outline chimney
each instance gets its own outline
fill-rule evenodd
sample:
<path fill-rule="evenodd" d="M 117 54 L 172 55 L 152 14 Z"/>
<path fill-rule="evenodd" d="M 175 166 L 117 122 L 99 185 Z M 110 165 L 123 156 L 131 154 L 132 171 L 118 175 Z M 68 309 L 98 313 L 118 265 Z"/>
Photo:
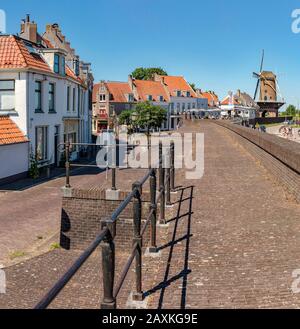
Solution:
<path fill-rule="evenodd" d="M 237 95 L 240 99 L 241 95 L 241 90 L 239 88 L 237 91 Z"/>
<path fill-rule="evenodd" d="M 133 91 L 134 87 L 132 75 L 128 75 L 128 83 L 131 91 Z"/>
<path fill-rule="evenodd" d="M 21 26 L 21 28 L 20 37 L 34 43 L 37 43 L 37 25 L 35 22 L 31 22 L 30 20 L 30 16 L 28 13 L 26 16 L 26 19 L 22 21 Z"/>

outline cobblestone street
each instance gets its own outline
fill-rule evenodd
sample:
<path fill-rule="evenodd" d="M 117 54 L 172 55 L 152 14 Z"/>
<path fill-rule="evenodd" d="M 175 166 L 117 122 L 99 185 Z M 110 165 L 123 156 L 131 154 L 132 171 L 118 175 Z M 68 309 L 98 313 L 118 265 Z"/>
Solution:
<path fill-rule="evenodd" d="M 222 127 L 204 120 L 195 122 L 186 122 L 181 132 L 203 132 L 205 136 L 205 173 L 203 179 L 186 181 L 184 172 L 179 172 L 176 177 L 176 184 L 180 187 L 177 194 L 172 194 L 173 208 L 168 210 L 169 228 L 159 228 L 158 233 L 161 256 L 157 258 L 143 258 L 143 288 L 150 308 L 300 308 L 300 295 L 292 293 L 291 286 L 293 281 L 292 272 L 300 267 L 300 205 L 295 203 L 275 181 L 270 173 L 265 170 L 238 142 L 234 134 Z M 35 236 L 43 230 L 54 230 L 59 224 L 60 198 L 59 187 L 64 184 L 62 178 L 38 187 L 22 192 L 10 193 L 0 196 L 2 212 L 0 222 L 5 224 L 0 236 L 1 246 L 10 246 L 11 240 L 24 241 L 23 235 Z M 79 253 L 56 250 L 5 269 L 8 282 L 7 295 L 0 295 L 0 308 L 26 307 L 31 308 L 55 281 L 71 264 Z M 51 307 L 80 308 L 99 308 L 101 294 L 100 255 L 96 251 L 92 258 L 74 277 Z M 128 296 L 133 284 L 132 269 L 121 292 L 118 307 L 126 308 Z M 99 176 L 87 175 L 73 179 L 74 185 L 91 185 Z M 118 275 L 128 255 L 121 250 L 117 250 L 117 271 Z M 128 174 L 121 184 L 130 186 L 130 181 L 138 178 L 136 173 Z M 22 249 L 23 245 L 13 246 Z M 7 217 L 12 219 L 8 224 Z"/>

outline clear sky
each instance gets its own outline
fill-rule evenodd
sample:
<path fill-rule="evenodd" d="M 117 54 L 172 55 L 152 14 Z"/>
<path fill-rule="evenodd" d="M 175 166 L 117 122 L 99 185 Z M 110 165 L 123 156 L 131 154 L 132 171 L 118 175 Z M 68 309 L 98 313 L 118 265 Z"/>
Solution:
<path fill-rule="evenodd" d="M 83 60 L 91 62 L 96 81 L 103 79 L 125 81 L 129 73 L 135 68 L 141 66 L 161 66 L 171 75 L 184 75 L 189 82 L 194 82 L 199 87 L 206 90 L 215 90 L 221 98 L 227 95 L 227 91 L 240 89 L 253 95 L 256 83 L 251 72 L 259 70 L 261 52 L 264 47 L 266 53 L 264 69 L 275 71 L 278 75 L 279 84 L 281 91 L 287 102 L 296 104 L 300 99 L 300 34 L 292 34 L 291 25 L 293 20 L 291 16 L 293 10 L 300 7 L 300 0 L 253 0 L 249 1 L 233 0 L 187 0 L 183 1 L 167 0 L 53 0 L 49 1 L 27 0 L 0 0 L 0 9 L 5 10 L 7 17 L 7 33 L 19 33 L 20 21 L 27 13 L 31 13 L 31 18 L 37 22 L 39 31 L 43 32 L 47 23 L 59 23 L 62 31 Z"/>

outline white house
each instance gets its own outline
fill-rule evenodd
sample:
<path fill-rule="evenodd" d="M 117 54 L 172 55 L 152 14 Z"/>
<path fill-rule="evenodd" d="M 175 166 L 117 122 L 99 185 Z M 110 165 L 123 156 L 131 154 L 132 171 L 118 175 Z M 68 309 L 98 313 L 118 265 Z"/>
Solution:
<path fill-rule="evenodd" d="M 72 66 L 67 64 L 68 53 L 65 49 L 54 47 L 49 41 L 38 34 L 36 24 L 31 22 L 28 16 L 21 26 L 21 37 L 13 35 L 0 35 L 0 116 L 7 116 L 16 123 L 29 142 L 28 153 L 36 158 L 41 166 L 46 165 L 57 165 L 59 158 L 58 145 L 67 140 L 71 142 L 86 143 L 90 142 L 91 135 L 90 130 L 90 88 L 80 76 L 79 67 L 80 63 L 74 62 Z M 74 152 L 73 156 L 78 155 Z M 78 67 L 78 70 L 73 69 Z"/>
<path fill-rule="evenodd" d="M 237 93 L 238 94 L 233 95 L 233 93 L 229 92 L 228 96 L 226 96 L 220 104 L 221 112 L 221 116 L 224 117 L 239 117 L 243 119 L 244 120 L 254 119 L 256 116 L 257 106 L 253 99 L 247 94 L 245 93 L 241 93 L 239 89 Z"/>
<path fill-rule="evenodd" d="M 15 179 L 24 177 L 26 175 L 28 168 L 28 150 L 29 144 L 27 139 L 19 128 L 8 116 L 0 115 L 0 172 L 0 183 L 8 182 Z M 3 89 L 3 83 L 4 82 L 0 81 L 0 85 Z"/>

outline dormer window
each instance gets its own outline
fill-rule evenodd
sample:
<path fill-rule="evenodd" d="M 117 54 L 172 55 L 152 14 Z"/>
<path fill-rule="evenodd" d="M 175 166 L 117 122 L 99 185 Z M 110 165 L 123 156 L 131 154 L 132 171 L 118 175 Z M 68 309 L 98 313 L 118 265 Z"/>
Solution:
<path fill-rule="evenodd" d="M 134 95 L 132 94 L 128 94 L 128 102 L 133 102 L 134 100 Z"/>
<path fill-rule="evenodd" d="M 191 95 L 190 91 L 187 91 L 186 94 L 187 97 L 190 97 Z"/>
<path fill-rule="evenodd" d="M 153 100 L 153 96 L 152 95 L 148 95 L 147 97 L 148 101 L 152 101 Z"/>
<path fill-rule="evenodd" d="M 177 97 L 181 97 L 181 91 L 179 90 L 177 90 Z"/>
<path fill-rule="evenodd" d="M 67 74 L 65 72 L 65 58 L 63 55 L 61 58 L 61 67 L 62 75 L 63 75 Z"/>
<path fill-rule="evenodd" d="M 159 96 L 159 101 L 162 102 L 164 101 L 164 97 L 163 96 Z"/>
<path fill-rule="evenodd" d="M 58 54 L 54 54 L 54 72 L 58 74 L 60 73 L 60 67 L 59 63 L 60 57 Z"/>
<path fill-rule="evenodd" d="M 76 60 L 74 60 L 74 71 L 76 76 L 79 76 L 79 62 L 76 58 Z"/>

